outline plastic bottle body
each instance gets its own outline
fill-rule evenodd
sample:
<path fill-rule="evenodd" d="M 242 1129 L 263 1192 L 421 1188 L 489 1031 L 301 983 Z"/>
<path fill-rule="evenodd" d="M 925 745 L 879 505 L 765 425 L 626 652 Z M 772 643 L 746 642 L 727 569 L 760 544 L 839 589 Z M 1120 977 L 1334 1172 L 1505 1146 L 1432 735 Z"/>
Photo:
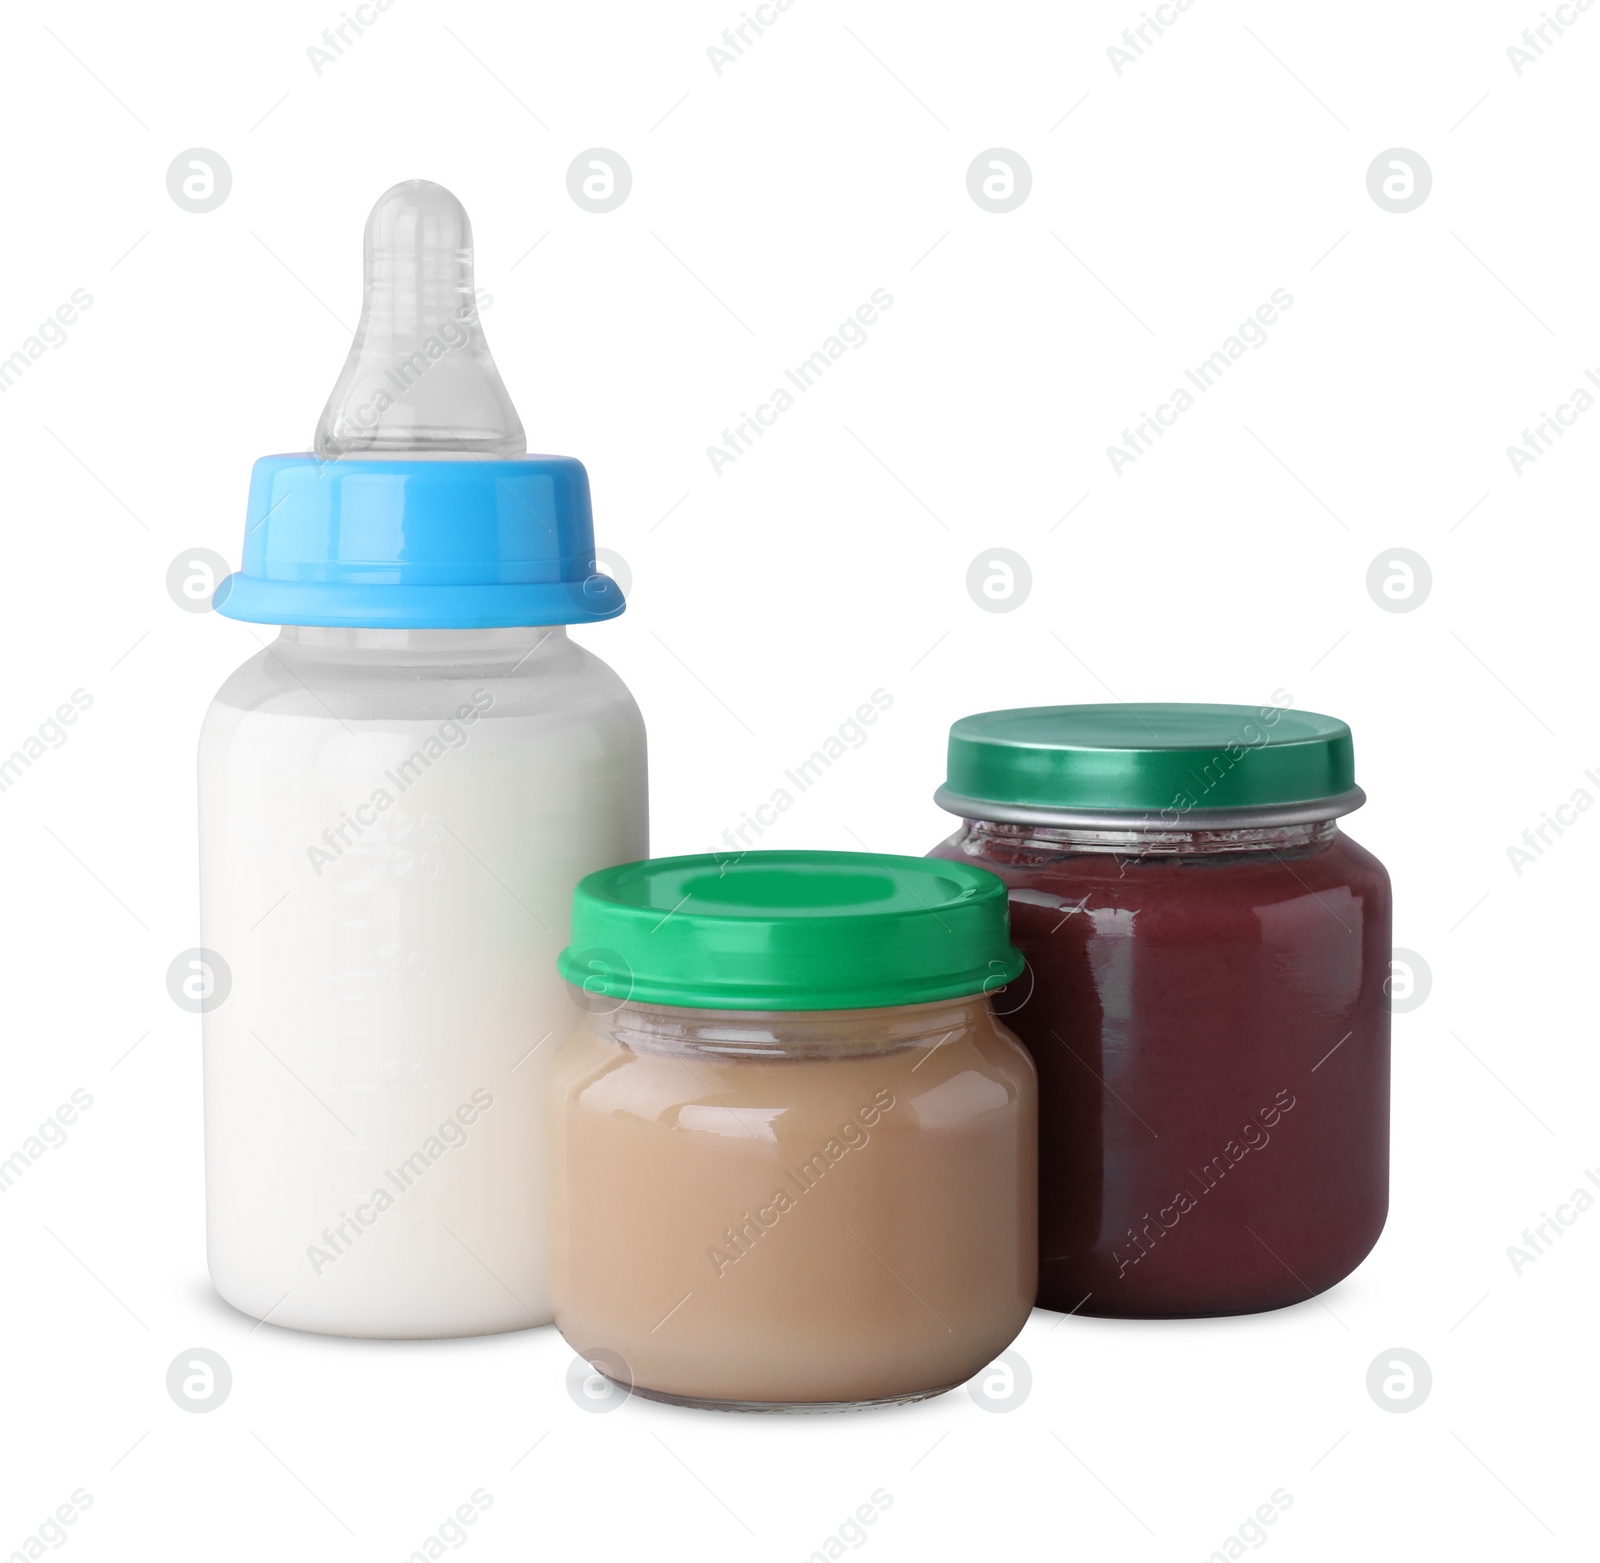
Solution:
<path fill-rule="evenodd" d="M 432 631 L 291 628 L 226 682 L 207 715 L 200 746 L 202 941 L 228 966 L 230 988 L 204 1015 L 208 1258 L 218 1292 L 242 1311 L 294 1328 L 359 1336 L 426 1337 L 487 1333 L 549 1322 L 545 1269 L 547 1075 L 564 1036 L 581 1018 L 554 966 L 568 933 L 572 887 L 586 872 L 648 854 L 644 725 L 622 681 L 557 628 Z"/>

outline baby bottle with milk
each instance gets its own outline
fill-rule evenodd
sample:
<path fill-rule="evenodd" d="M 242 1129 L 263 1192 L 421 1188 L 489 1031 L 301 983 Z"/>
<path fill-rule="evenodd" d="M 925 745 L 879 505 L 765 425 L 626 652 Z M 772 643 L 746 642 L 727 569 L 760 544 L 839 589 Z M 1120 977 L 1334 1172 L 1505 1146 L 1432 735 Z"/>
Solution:
<path fill-rule="evenodd" d="M 547 1323 L 545 1187 L 547 1071 L 578 1014 L 557 971 L 576 881 L 595 869 L 647 856 L 646 738 L 638 707 L 613 671 L 567 638 L 565 626 L 613 618 L 625 607 L 614 580 L 596 571 L 588 479 L 576 459 L 527 455 L 523 430 L 485 341 L 474 289 L 470 224 L 460 203 L 439 185 L 413 180 L 381 196 L 365 227 L 365 298 L 353 346 L 317 428 L 313 453 L 263 457 L 252 472 L 242 565 L 213 599 L 226 617 L 281 629 L 221 687 L 204 721 L 199 756 L 202 927 L 214 982 L 203 1015 L 208 1261 L 220 1295 L 250 1316 L 298 1329 L 359 1336 L 432 1338 L 510 1330 Z"/>

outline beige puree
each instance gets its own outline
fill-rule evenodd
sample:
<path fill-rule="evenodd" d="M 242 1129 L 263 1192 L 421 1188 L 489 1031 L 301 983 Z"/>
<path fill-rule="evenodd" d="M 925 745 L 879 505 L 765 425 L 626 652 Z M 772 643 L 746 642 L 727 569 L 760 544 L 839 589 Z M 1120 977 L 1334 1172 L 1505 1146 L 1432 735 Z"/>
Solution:
<path fill-rule="evenodd" d="M 620 1354 L 637 1389 L 661 1397 L 752 1405 L 854 1403 L 929 1395 L 967 1380 L 1014 1340 L 1031 1309 L 1036 1287 L 1036 1113 L 1034 1065 L 980 997 L 887 1009 L 757 1014 L 632 1005 L 588 1017 L 555 1070 L 551 1282 L 556 1324 L 578 1352 Z"/>

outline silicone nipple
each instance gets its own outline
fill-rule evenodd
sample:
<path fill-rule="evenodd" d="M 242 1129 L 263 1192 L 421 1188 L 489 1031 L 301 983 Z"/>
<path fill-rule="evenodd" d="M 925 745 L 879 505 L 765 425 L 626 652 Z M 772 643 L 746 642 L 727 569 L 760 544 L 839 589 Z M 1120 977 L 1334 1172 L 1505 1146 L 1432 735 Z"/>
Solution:
<path fill-rule="evenodd" d="M 414 179 L 394 186 L 378 199 L 365 226 L 363 308 L 351 350 L 317 426 L 313 449 L 319 457 L 429 459 L 478 457 L 515 458 L 526 454 L 525 434 L 485 340 L 476 303 L 470 221 L 458 199 L 439 184 Z"/>

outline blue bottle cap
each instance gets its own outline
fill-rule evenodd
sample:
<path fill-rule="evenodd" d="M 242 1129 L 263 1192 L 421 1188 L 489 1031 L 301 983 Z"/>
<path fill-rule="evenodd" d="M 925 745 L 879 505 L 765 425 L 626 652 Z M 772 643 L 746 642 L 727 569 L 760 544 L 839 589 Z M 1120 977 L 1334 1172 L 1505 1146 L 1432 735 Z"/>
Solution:
<path fill-rule="evenodd" d="M 224 616 L 257 623 L 382 628 L 465 628 L 593 622 L 618 616 L 626 606 L 618 584 L 596 568 L 588 479 L 580 461 L 543 455 L 515 460 L 321 460 L 311 454 L 264 457 L 253 466 L 242 567 L 219 586 L 212 603 Z"/>

